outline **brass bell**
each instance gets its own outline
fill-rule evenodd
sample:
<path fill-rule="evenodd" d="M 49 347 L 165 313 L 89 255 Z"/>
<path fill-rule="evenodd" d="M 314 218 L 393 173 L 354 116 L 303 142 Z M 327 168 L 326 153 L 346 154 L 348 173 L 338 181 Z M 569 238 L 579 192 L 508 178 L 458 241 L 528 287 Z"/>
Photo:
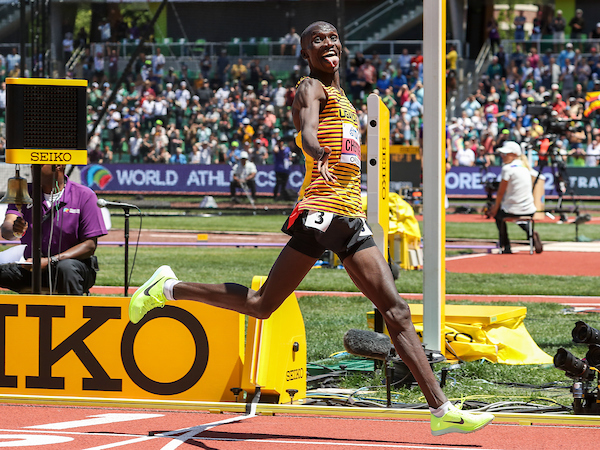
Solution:
<path fill-rule="evenodd" d="M 19 169 L 16 169 L 16 176 L 8 179 L 7 188 L 7 192 L 1 200 L 0 198 L 0 203 L 5 203 L 19 205 L 28 204 L 32 204 L 33 200 L 30 196 L 28 192 L 27 185 L 27 180 L 19 176 Z"/>

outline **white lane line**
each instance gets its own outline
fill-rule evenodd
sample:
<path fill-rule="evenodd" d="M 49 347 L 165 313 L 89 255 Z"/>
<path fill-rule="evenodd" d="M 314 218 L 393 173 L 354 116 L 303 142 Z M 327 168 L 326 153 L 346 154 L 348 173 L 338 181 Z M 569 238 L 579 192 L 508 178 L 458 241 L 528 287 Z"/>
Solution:
<path fill-rule="evenodd" d="M 62 430 L 83 427 L 102 425 L 106 424 L 130 421 L 153 418 L 162 417 L 164 416 L 161 414 L 143 414 L 121 413 L 110 413 L 106 414 L 87 416 L 89 418 L 72 421 L 54 423 L 24 427 L 23 428 L 53 430 Z"/>
<path fill-rule="evenodd" d="M 194 438 L 199 434 L 207 430 L 215 427 L 221 425 L 236 422 L 254 417 L 256 416 L 257 405 L 261 395 L 255 394 L 250 405 L 250 410 L 247 415 L 234 417 L 215 422 L 194 427 L 178 436 L 172 436 L 185 430 L 174 431 L 162 434 L 158 436 L 173 437 L 174 440 L 165 445 L 161 450 L 174 450 L 189 439 Z"/>

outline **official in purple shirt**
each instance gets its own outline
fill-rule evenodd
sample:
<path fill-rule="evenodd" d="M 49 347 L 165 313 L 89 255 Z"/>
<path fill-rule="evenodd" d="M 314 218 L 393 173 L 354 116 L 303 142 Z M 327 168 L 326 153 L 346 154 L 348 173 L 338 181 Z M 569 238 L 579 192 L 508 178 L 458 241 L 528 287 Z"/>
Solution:
<path fill-rule="evenodd" d="M 107 234 L 100 209 L 97 205 L 97 196 L 90 188 L 68 180 L 64 173 L 65 165 L 43 165 L 41 169 L 41 178 L 43 197 L 40 201 L 42 205 L 41 250 L 42 286 L 50 288 L 53 293 L 72 295 L 84 295 L 95 282 L 98 265 L 94 255 L 97 245 L 97 238 Z M 27 245 L 24 256 L 28 262 L 32 262 L 32 210 L 31 205 L 23 205 L 21 211 L 14 205 L 9 205 L 1 231 L 2 237 L 7 240 L 16 240 L 20 237 L 21 243 Z M 0 266 L 0 286 L 18 292 L 31 287 L 31 265 L 6 264 Z M 31 183 L 28 187 L 31 196 Z"/>

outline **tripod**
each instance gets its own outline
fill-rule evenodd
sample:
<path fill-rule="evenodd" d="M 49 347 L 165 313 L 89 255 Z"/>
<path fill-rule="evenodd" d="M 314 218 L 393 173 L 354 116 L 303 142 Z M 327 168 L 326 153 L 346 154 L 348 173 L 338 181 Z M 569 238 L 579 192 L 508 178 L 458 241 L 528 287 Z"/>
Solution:
<path fill-rule="evenodd" d="M 571 212 L 579 217 L 579 206 L 573 189 L 570 184 L 566 164 L 555 145 L 556 139 L 556 135 L 550 134 L 543 140 L 547 142 L 541 144 L 538 153 L 539 157 L 538 164 L 538 174 L 533 184 L 534 189 L 545 167 L 551 167 L 554 180 L 554 186 L 558 196 L 556 208 L 550 209 L 545 209 L 545 213 L 559 213 L 561 222 L 566 222 L 567 219 L 566 214 Z M 573 202 L 573 209 L 563 208 L 563 202 L 565 194 L 570 195 Z M 542 146 L 547 146 L 544 152 Z"/>

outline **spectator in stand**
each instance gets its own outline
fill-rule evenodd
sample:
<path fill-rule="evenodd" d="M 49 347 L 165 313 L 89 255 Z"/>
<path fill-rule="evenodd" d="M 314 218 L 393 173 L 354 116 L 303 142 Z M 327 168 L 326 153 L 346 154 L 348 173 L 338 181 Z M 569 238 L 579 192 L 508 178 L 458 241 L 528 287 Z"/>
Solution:
<path fill-rule="evenodd" d="M 142 158 L 141 151 L 143 140 L 140 133 L 139 129 L 134 126 L 132 126 L 128 143 L 130 158 L 130 163 L 138 163 L 142 162 Z"/>
<path fill-rule="evenodd" d="M 362 76 L 365 81 L 365 91 L 364 95 L 368 96 L 376 85 L 377 77 L 377 72 L 375 67 L 372 63 L 371 59 L 367 59 L 364 64 L 359 67 L 359 70 L 362 74 Z"/>
<path fill-rule="evenodd" d="M 467 98 L 461 105 L 463 112 L 466 112 L 467 116 L 472 117 L 474 114 L 475 110 L 477 110 L 483 106 L 476 100 L 474 95 L 469 95 Z M 514 91 L 514 87 L 513 85 L 513 89 Z"/>
<path fill-rule="evenodd" d="M 518 15 L 514 17 L 513 23 L 515 28 L 514 35 L 514 40 L 517 42 L 521 42 L 525 40 L 525 29 L 526 19 L 524 15 L 524 10 L 520 9 Z"/>
<path fill-rule="evenodd" d="M 205 79 L 209 79 L 212 68 L 212 62 L 209 54 L 205 52 L 204 51 L 200 64 L 200 69 L 202 74 L 202 78 Z"/>
<path fill-rule="evenodd" d="M 282 139 L 279 139 L 273 149 L 274 157 L 274 168 L 276 180 L 273 192 L 273 197 L 276 201 L 279 193 L 283 200 L 288 201 L 292 200 L 288 192 L 287 187 L 292 164 L 291 151 Z"/>
<path fill-rule="evenodd" d="M 497 20 L 493 19 L 488 22 L 487 28 L 488 38 L 490 41 L 491 49 L 492 53 L 496 53 L 498 47 L 500 43 L 500 35 Z"/>
<path fill-rule="evenodd" d="M 62 42 L 63 54 L 63 59 L 64 65 L 68 63 L 73 53 L 74 49 L 73 33 L 69 32 L 67 32 Z"/>
<path fill-rule="evenodd" d="M 535 45 L 530 48 L 530 52 L 527 58 L 527 60 L 529 63 L 530 67 L 534 68 L 538 68 L 540 65 L 540 59 L 537 48 Z"/>
<path fill-rule="evenodd" d="M 276 85 L 271 95 L 271 97 L 273 100 L 277 116 L 281 119 L 284 115 L 286 104 L 286 97 L 287 89 L 283 85 L 282 80 L 277 80 Z"/>
<path fill-rule="evenodd" d="M 598 22 L 595 27 L 589 34 L 589 39 L 596 40 L 600 40 L 600 22 Z"/>
<path fill-rule="evenodd" d="M 253 139 L 253 146 L 250 150 L 250 154 L 255 165 L 263 165 L 267 164 L 269 156 L 268 150 L 264 143 L 261 139 Z"/>
<path fill-rule="evenodd" d="M 105 75 L 104 72 L 104 54 L 102 50 L 98 51 L 98 46 L 94 58 L 94 80 L 99 83 L 103 83 Z"/>
<path fill-rule="evenodd" d="M 110 41 L 111 37 L 111 27 L 110 22 L 107 21 L 109 20 L 103 19 L 98 27 L 99 33 L 100 31 L 101 42 L 106 43 Z"/>
<path fill-rule="evenodd" d="M 78 48 L 87 48 L 88 46 L 88 35 L 84 27 L 80 27 L 80 29 L 76 37 L 74 45 Z"/>
<path fill-rule="evenodd" d="M 246 79 L 248 75 L 248 70 L 246 66 L 243 62 L 242 58 L 238 58 L 237 62 L 231 66 L 229 75 L 230 79 L 234 84 L 239 83 L 240 86 L 244 87 L 246 83 Z"/>
<path fill-rule="evenodd" d="M 189 157 L 189 164 L 201 164 L 202 159 L 201 156 L 200 150 L 200 146 L 198 143 L 194 143 L 190 154 Z"/>
<path fill-rule="evenodd" d="M 165 57 L 162 53 L 161 48 L 157 46 L 156 49 L 156 54 L 152 58 L 152 67 L 153 73 L 156 78 L 156 84 L 162 84 L 162 81 L 164 73 L 164 67 L 166 63 Z"/>
<path fill-rule="evenodd" d="M 283 55 L 289 54 L 298 57 L 300 53 L 300 36 L 296 31 L 295 27 L 291 27 L 289 32 L 281 39 L 280 54 Z"/>
<path fill-rule="evenodd" d="M 400 72 L 406 76 L 409 73 L 411 65 L 411 58 L 412 58 L 409 52 L 408 48 L 404 48 L 403 47 L 402 52 L 398 58 L 398 65 Z"/>
<path fill-rule="evenodd" d="M 576 68 L 568 57 L 565 61 L 565 65 L 562 69 L 561 74 L 562 91 L 565 97 L 569 97 L 574 89 L 575 85 L 575 72 Z"/>
<path fill-rule="evenodd" d="M 215 77 L 217 82 L 222 86 L 227 80 L 227 75 L 231 66 L 229 59 L 227 55 L 227 50 L 222 48 L 219 58 L 217 59 Z"/>
<path fill-rule="evenodd" d="M 187 158 L 185 154 L 183 154 L 183 150 L 182 147 L 177 147 L 175 153 L 170 158 L 169 163 L 172 164 L 187 164 Z"/>
<path fill-rule="evenodd" d="M 200 156 L 200 164 L 209 165 L 213 163 L 215 148 L 207 141 L 205 141 L 200 144 L 199 150 Z"/>
<path fill-rule="evenodd" d="M 570 38 L 573 40 L 579 40 L 584 38 L 585 36 L 584 30 L 585 26 L 585 21 L 583 17 L 583 12 L 581 9 L 577 9 L 574 17 L 570 20 L 568 25 L 571 27 L 571 31 Z M 579 46 L 580 50 L 582 48 L 580 42 Z"/>
<path fill-rule="evenodd" d="M 496 55 L 498 58 L 498 63 L 502 66 L 503 70 L 503 74 L 507 72 L 507 66 L 509 62 L 509 57 L 507 53 L 505 51 L 504 46 L 500 45 L 498 51 Z"/>
<path fill-rule="evenodd" d="M 552 28 L 554 44 L 554 51 L 556 52 L 558 48 L 558 44 L 562 44 L 565 40 L 565 36 L 566 20 L 564 19 L 562 10 L 556 10 L 556 15 L 553 19 L 551 28 Z"/>
<path fill-rule="evenodd" d="M 576 56 L 575 52 L 573 49 L 573 45 L 571 42 L 567 43 L 565 47 L 560 53 L 558 57 L 558 63 L 560 66 L 562 71 L 566 65 L 566 60 L 569 59 L 570 61 L 574 61 Z"/>
<path fill-rule="evenodd" d="M 6 72 L 9 77 L 13 77 L 18 73 L 21 62 L 21 54 L 20 56 L 17 50 L 17 46 L 12 48 L 12 53 L 6 55 Z"/>
<path fill-rule="evenodd" d="M 533 23 L 532 32 L 530 38 L 531 41 L 537 41 L 541 40 L 545 27 L 545 23 L 543 15 L 543 11 L 540 9 L 537 13 L 535 18 L 533 19 Z"/>
<path fill-rule="evenodd" d="M 520 70 L 522 65 L 526 58 L 526 55 L 522 52 L 522 48 L 521 44 L 517 44 L 516 43 L 514 52 L 510 54 L 510 62 L 519 70 Z"/>
<path fill-rule="evenodd" d="M 456 90 L 457 86 L 456 74 L 457 60 L 458 56 L 454 44 L 450 44 L 450 50 L 446 56 L 446 87 L 448 91 Z"/>
<path fill-rule="evenodd" d="M 592 131 L 592 128 L 591 124 L 587 124 L 586 127 L 587 142 L 586 155 L 586 166 L 591 167 L 597 167 L 600 163 L 600 130 L 596 129 Z"/>

